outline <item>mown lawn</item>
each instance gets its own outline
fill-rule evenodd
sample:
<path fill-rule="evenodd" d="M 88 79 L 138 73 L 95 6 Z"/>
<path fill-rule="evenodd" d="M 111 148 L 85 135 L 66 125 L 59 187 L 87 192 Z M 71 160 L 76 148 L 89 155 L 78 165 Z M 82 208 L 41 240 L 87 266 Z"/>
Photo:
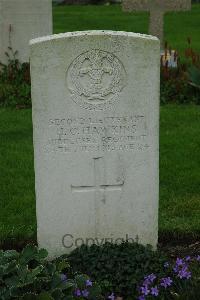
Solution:
<path fill-rule="evenodd" d="M 160 208 L 159 229 L 161 234 L 178 234 L 187 233 L 192 234 L 200 232 L 200 138 L 200 108 L 197 106 L 188 106 L 168 105 L 161 107 L 160 151 Z M 0 109 L 0 135 L 1 139 L 0 156 L 0 224 L 0 239 L 4 244 L 11 243 L 13 238 L 13 243 L 26 239 L 36 239 L 36 233 L 35 202 L 32 133 L 31 110 L 22 110 Z"/>
<path fill-rule="evenodd" d="M 57 33 L 69 31 L 100 29 L 105 30 L 117 30 L 130 31 L 144 33 L 148 33 L 148 13 L 142 12 L 136 12 L 128 13 L 122 12 L 121 5 L 101 6 L 89 5 L 87 6 L 58 6 L 54 7 L 54 33 Z M 192 41 L 192 45 L 194 49 L 200 52 L 200 4 L 192 4 L 192 11 L 182 12 L 172 12 L 165 14 L 164 25 L 165 39 L 173 48 L 178 50 L 182 55 L 187 45 L 187 38 L 190 37 Z"/>

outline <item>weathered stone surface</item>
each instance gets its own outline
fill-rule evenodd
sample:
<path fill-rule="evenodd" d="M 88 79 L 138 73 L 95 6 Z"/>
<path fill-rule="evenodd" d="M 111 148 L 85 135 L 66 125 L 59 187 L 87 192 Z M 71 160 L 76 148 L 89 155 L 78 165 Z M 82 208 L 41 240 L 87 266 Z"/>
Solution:
<path fill-rule="evenodd" d="M 158 199 L 158 174 L 159 80 L 160 48 L 158 39 L 150 36 L 131 33 L 106 31 L 87 31 L 62 34 L 31 40 L 31 58 L 35 167 L 37 207 L 38 237 L 39 245 L 48 249 L 51 256 L 55 256 L 70 251 L 76 246 L 84 242 L 89 243 L 102 243 L 107 239 L 114 242 L 118 242 L 122 239 L 135 239 L 144 244 L 148 243 L 156 247 L 157 241 Z"/>
<path fill-rule="evenodd" d="M 123 0 L 123 4 L 122 6 L 124 11 L 149 11 L 150 13 L 149 33 L 154 36 L 156 36 L 160 39 L 161 45 L 163 45 L 163 41 L 164 13 L 170 11 L 186 11 L 191 9 L 191 0 Z"/>
<path fill-rule="evenodd" d="M 52 34 L 52 0 L 0 0 L 0 62 L 7 63 L 7 57 L 4 53 L 8 51 L 8 47 L 12 48 L 13 52 L 18 51 L 17 57 L 21 62 L 25 62 L 29 61 L 29 40 L 35 38 L 46 35 Z"/>

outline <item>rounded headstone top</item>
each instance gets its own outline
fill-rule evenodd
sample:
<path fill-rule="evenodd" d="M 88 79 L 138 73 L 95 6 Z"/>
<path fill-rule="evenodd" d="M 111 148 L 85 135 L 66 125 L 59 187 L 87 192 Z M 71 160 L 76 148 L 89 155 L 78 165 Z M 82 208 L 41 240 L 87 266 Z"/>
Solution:
<path fill-rule="evenodd" d="M 37 43 L 47 42 L 53 40 L 57 40 L 62 39 L 75 37 L 94 36 L 109 36 L 130 37 L 138 39 L 142 39 L 154 41 L 159 42 L 159 40 L 157 37 L 150 35 L 138 33 L 121 31 L 101 30 L 92 30 L 88 31 L 79 31 L 69 32 L 57 34 L 41 37 L 34 39 L 30 40 L 30 45 L 39 44 Z"/>

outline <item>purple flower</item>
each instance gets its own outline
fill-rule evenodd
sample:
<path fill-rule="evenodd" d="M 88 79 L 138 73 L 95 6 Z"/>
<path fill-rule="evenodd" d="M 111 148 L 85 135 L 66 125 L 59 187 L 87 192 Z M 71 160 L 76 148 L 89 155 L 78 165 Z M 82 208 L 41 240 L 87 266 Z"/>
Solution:
<path fill-rule="evenodd" d="M 142 286 L 141 289 L 141 293 L 146 296 L 150 293 L 150 291 L 147 286 Z"/>
<path fill-rule="evenodd" d="M 185 260 L 187 261 L 187 262 L 191 260 L 191 257 L 190 256 L 186 256 Z"/>
<path fill-rule="evenodd" d="M 157 286 L 153 287 L 151 289 L 151 295 L 157 297 L 159 293 L 159 291 L 157 287 Z"/>
<path fill-rule="evenodd" d="M 188 267 L 186 266 L 185 266 L 181 269 L 180 269 L 177 276 L 181 279 L 187 279 L 191 278 L 191 272 L 188 271 Z"/>
<path fill-rule="evenodd" d="M 87 279 L 86 282 L 86 287 L 91 287 L 93 284 L 91 280 Z"/>
<path fill-rule="evenodd" d="M 176 266 L 183 266 L 184 264 L 184 263 L 183 259 L 177 258 L 176 261 Z"/>
<path fill-rule="evenodd" d="M 177 273 L 179 272 L 179 266 L 175 265 L 173 268 L 173 270 L 176 274 Z"/>
<path fill-rule="evenodd" d="M 82 291 L 83 298 L 84 297 L 86 297 L 87 298 L 89 294 L 89 291 L 86 289 Z"/>
<path fill-rule="evenodd" d="M 115 300 L 115 297 L 113 292 L 109 297 L 108 295 L 108 299 L 113 300 Z"/>
<path fill-rule="evenodd" d="M 183 259 L 177 258 L 175 266 L 173 268 L 174 272 L 177 273 L 184 267 L 186 266 L 186 264 Z"/>
<path fill-rule="evenodd" d="M 144 285 L 148 285 L 152 283 L 153 283 L 153 282 L 156 278 L 155 274 L 151 274 L 147 276 L 143 279 L 145 279 L 143 283 Z"/>
<path fill-rule="evenodd" d="M 75 295 L 78 297 L 82 296 L 81 295 L 81 293 L 80 289 L 76 289 L 75 291 Z"/>
<path fill-rule="evenodd" d="M 199 254 L 196 258 L 197 261 L 200 262 L 200 256 Z"/>
<path fill-rule="evenodd" d="M 67 282 L 67 276 L 65 274 L 61 274 L 60 278 L 61 276 L 61 281 L 65 283 Z"/>
<path fill-rule="evenodd" d="M 167 278 L 162 278 L 161 280 L 161 284 L 160 285 L 165 288 L 168 288 L 166 287 L 171 286 L 172 282 L 173 282 L 170 277 L 165 277 Z"/>
<path fill-rule="evenodd" d="M 145 296 L 143 295 L 142 295 L 138 297 L 138 300 L 145 300 Z"/>
<path fill-rule="evenodd" d="M 168 268 L 169 266 L 169 262 L 165 262 L 164 265 L 165 268 Z"/>

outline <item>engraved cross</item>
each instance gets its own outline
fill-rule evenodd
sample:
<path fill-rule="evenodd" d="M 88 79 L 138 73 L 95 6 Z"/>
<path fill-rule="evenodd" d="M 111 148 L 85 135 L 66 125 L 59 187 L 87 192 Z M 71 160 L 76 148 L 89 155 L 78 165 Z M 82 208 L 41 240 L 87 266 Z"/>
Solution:
<path fill-rule="evenodd" d="M 101 175 L 101 169 L 102 157 L 98 157 L 100 158 L 94 158 L 94 183 L 93 185 L 89 185 L 75 186 L 73 185 L 71 186 L 72 192 L 95 192 L 95 199 L 102 200 L 105 204 L 105 191 L 121 191 L 124 184 L 124 183 L 123 179 L 120 183 L 112 184 L 102 184 Z"/>

